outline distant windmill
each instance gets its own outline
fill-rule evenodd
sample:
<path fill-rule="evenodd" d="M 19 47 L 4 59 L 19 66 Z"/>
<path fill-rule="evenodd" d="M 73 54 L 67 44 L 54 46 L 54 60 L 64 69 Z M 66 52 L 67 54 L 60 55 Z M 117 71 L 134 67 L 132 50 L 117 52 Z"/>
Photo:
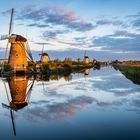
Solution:
<path fill-rule="evenodd" d="M 85 64 L 89 64 L 90 63 L 90 59 L 89 58 L 86 54 L 86 50 L 84 53 L 84 62 Z"/>
<path fill-rule="evenodd" d="M 40 62 L 44 63 L 48 63 L 48 62 L 50 59 L 49 55 L 46 53 L 44 53 L 44 42 L 43 44 L 42 51 L 40 55 L 39 53 L 40 57 Z"/>
<path fill-rule="evenodd" d="M 28 44 L 27 39 L 20 35 L 14 34 L 12 34 L 13 24 L 13 18 L 14 10 L 12 7 L 11 14 L 10 23 L 9 28 L 8 35 L 5 35 L 1 36 L 0 40 L 3 40 L 8 39 L 7 45 L 6 46 L 5 55 L 5 59 L 7 59 L 7 53 L 9 44 L 11 44 L 10 47 L 10 52 L 8 60 L 8 65 L 10 66 L 14 73 L 19 72 L 25 72 L 27 71 L 28 63 L 27 59 L 29 59 L 29 61 L 34 62 L 33 59 L 30 49 Z M 28 56 L 26 54 L 27 52 Z"/>

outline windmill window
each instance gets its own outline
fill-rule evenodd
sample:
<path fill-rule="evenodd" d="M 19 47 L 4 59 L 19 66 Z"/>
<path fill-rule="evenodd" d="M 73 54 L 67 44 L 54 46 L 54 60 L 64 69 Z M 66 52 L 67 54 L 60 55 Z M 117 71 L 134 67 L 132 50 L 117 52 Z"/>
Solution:
<path fill-rule="evenodd" d="M 18 57 L 18 53 L 17 54 L 16 52 L 15 57 Z"/>
<path fill-rule="evenodd" d="M 16 90 L 17 93 L 19 91 L 17 87 Z"/>

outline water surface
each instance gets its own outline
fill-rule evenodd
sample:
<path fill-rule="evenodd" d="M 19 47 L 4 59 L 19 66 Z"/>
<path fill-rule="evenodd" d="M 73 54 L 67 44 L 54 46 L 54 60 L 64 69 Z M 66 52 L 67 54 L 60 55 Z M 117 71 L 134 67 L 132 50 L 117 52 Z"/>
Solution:
<path fill-rule="evenodd" d="M 117 71 L 110 67 L 105 67 L 100 70 L 96 70 L 90 69 L 89 76 L 87 71 L 86 74 L 73 74 L 67 77 L 63 78 L 50 78 L 52 79 L 56 79 L 58 80 L 43 81 L 38 79 L 38 80 L 33 81 L 33 78 L 21 77 L 15 77 L 8 80 L 1 78 L 0 83 L 0 130 L 0 139 L 6 140 L 7 139 L 11 140 L 13 139 L 17 140 L 28 139 L 39 139 L 43 140 L 50 139 L 48 140 L 55 139 L 53 140 L 59 139 L 63 140 L 64 139 L 78 139 L 82 140 L 89 139 L 101 140 L 106 139 L 116 140 L 121 139 L 140 139 L 140 132 L 139 134 L 140 126 L 140 85 L 135 84 L 131 81 L 125 78 L 123 74 Z M 15 87 L 19 84 L 21 84 L 19 88 Z M 13 92 L 19 92 L 23 94 L 17 94 Z M 7 88 L 7 94 L 5 93 Z"/>

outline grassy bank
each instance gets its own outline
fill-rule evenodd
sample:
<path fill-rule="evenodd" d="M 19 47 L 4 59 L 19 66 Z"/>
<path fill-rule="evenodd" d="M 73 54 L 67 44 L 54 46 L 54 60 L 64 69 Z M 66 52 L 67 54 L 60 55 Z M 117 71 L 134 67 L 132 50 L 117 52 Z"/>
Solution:
<path fill-rule="evenodd" d="M 126 63 L 120 63 L 116 64 L 113 64 L 113 65 L 115 69 L 120 71 L 126 78 L 130 80 L 134 83 L 136 84 L 140 84 L 140 65 L 137 63 L 138 64 L 134 63 L 136 64 L 132 63 L 134 64 Z"/>
<path fill-rule="evenodd" d="M 68 74 L 83 70 L 88 68 L 92 68 L 94 66 L 89 64 L 90 65 L 72 65 L 64 64 L 62 67 L 62 64 L 58 66 L 54 66 L 54 64 L 52 67 L 52 64 L 45 64 L 47 65 L 43 65 L 41 71 L 42 74 L 44 75 L 59 74 Z"/>
<path fill-rule="evenodd" d="M 71 73 L 76 73 L 82 71 L 82 70 L 91 68 L 100 69 L 100 63 L 96 61 L 96 63 L 92 63 L 90 62 L 87 64 L 82 61 L 73 61 L 69 58 L 67 58 L 63 61 L 61 61 L 57 59 L 58 60 L 53 60 L 46 63 L 39 62 L 33 63 L 29 63 L 26 73 L 32 75 L 36 74 L 47 75 L 69 75 Z M 14 74 L 15 74 L 12 69 L 11 69 L 9 65 L 5 65 L 4 69 L 3 76 L 10 76 Z"/>
<path fill-rule="evenodd" d="M 73 61 L 69 58 L 65 59 L 64 61 L 56 60 L 50 61 L 46 64 L 42 64 L 40 68 L 40 71 L 43 75 L 48 74 L 48 75 L 51 74 L 58 74 L 65 73 L 63 74 L 67 73 L 66 74 L 74 72 L 83 70 L 84 69 L 95 67 L 98 69 L 100 68 L 100 64 L 98 62 L 95 64 L 92 63 L 86 64 L 83 62 Z M 35 71 L 37 71 L 36 69 Z"/>

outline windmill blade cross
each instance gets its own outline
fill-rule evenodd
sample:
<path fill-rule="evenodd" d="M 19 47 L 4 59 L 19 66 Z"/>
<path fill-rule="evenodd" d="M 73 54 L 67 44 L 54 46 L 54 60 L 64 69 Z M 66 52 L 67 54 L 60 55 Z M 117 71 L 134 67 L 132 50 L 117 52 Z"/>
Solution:
<path fill-rule="evenodd" d="M 28 41 L 27 40 L 25 47 L 25 49 L 31 61 L 34 63 L 34 60 L 30 49 Z"/>
<path fill-rule="evenodd" d="M 2 103 L 2 107 L 8 109 L 10 109 L 10 106 L 6 104 Z"/>
<path fill-rule="evenodd" d="M 6 47 L 4 59 L 5 58 L 6 60 L 7 54 L 9 43 L 9 38 L 11 34 L 13 27 L 12 28 L 13 24 L 13 20 L 14 8 L 12 8 L 11 13 L 10 22 L 8 34 L 8 41 Z"/>
<path fill-rule="evenodd" d="M 10 112 L 12 124 L 14 136 L 16 136 L 16 129 L 14 120 L 14 116 L 12 110 L 10 108 Z"/>
<path fill-rule="evenodd" d="M 8 40 L 6 47 L 4 58 L 6 59 L 7 55 L 8 48 L 9 44 L 9 42 Z"/>
<path fill-rule="evenodd" d="M 12 8 L 10 21 L 9 30 L 8 35 L 10 36 L 13 29 L 13 20 L 14 8 Z"/>
<path fill-rule="evenodd" d="M 11 13 L 10 21 L 8 33 L 7 35 L 2 35 L 0 36 L 0 40 L 5 40 L 9 38 L 12 32 L 13 28 L 13 18 L 14 12 L 14 8 L 12 8 Z"/>

